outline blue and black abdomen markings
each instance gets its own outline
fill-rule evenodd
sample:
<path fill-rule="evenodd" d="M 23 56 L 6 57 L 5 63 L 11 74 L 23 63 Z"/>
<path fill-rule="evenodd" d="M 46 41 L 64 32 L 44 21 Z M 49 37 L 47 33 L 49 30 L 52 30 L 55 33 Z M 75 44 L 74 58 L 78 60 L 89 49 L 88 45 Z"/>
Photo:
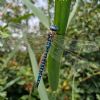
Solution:
<path fill-rule="evenodd" d="M 49 50 L 50 49 L 52 40 L 55 33 L 58 29 L 58 27 L 54 25 L 50 26 L 50 31 L 51 31 L 48 35 L 46 47 L 46 49 L 43 55 L 40 63 L 40 67 L 38 76 L 36 86 L 38 87 L 39 84 L 43 73 L 46 62 L 47 57 Z"/>

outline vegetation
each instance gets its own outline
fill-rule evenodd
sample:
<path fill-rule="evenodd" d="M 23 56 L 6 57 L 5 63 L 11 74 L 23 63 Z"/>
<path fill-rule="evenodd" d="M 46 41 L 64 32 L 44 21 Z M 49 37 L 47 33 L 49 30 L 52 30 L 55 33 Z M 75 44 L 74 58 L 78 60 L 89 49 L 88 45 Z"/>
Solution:
<path fill-rule="evenodd" d="M 100 1 L 98 0 L 58 0 L 52 1 L 54 0 L 49 0 L 47 8 L 40 7 L 40 8 L 36 7 L 36 3 L 28 0 L 17 1 L 15 0 L 10 1 L 0 0 L 0 100 L 58 100 L 100 100 L 100 42 L 100 13 L 99 15 L 100 9 Z M 35 86 L 35 82 L 37 78 L 38 70 L 38 64 L 45 47 L 47 33 L 50 23 L 53 23 L 52 19 L 53 19 L 51 10 L 54 6 L 55 3 L 54 22 L 54 24 L 58 25 L 61 29 L 56 33 L 59 34 L 57 39 L 56 37 L 52 46 L 51 52 L 49 53 L 47 66 L 48 66 L 48 70 L 46 70 L 44 74 L 38 89 Z M 63 4 L 61 8 L 66 9 L 65 7 L 70 7 L 67 12 L 63 10 L 60 13 L 61 5 L 56 4 L 61 2 L 68 2 Z M 33 18 L 36 22 L 32 21 L 33 25 L 31 30 L 30 21 Z M 59 58 L 59 52 L 63 50 L 62 57 Z M 53 70 L 56 65 L 58 69 Z M 62 46 L 62 42 L 63 40 L 64 46 Z M 57 48 L 58 52 L 54 52 Z M 50 74 L 53 73 L 54 77 Z M 39 20 L 36 18 L 38 16 Z M 52 52 L 53 48 L 53 54 Z M 67 21 L 68 18 L 68 23 Z M 53 62 L 52 60 L 53 57 Z M 49 73 L 49 77 L 48 76 Z M 49 82 L 48 79 L 49 78 Z"/>

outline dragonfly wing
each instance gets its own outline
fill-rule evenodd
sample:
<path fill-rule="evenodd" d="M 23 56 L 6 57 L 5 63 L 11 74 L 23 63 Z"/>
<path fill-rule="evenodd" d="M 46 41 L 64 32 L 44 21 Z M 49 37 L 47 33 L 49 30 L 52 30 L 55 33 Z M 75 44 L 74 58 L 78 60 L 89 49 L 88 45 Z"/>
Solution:
<path fill-rule="evenodd" d="M 54 50 L 53 52 L 55 53 L 51 53 L 51 56 L 55 59 L 57 60 L 58 57 L 60 52 L 62 52 L 62 50 L 65 50 L 70 53 L 74 52 L 75 53 L 76 51 L 77 54 L 90 53 L 94 52 L 99 51 L 100 46 L 99 42 L 98 45 L 96 41 L 93 41 L 83 40 L 70 38 L 66 37 L 68 38 L 59 37 L 59 39 L 55 39 L 52 44 L 52 48 L 56 48 L 55 52 Z M 64 39 L 65 40 L 63 45 L 61 41 Z"/>

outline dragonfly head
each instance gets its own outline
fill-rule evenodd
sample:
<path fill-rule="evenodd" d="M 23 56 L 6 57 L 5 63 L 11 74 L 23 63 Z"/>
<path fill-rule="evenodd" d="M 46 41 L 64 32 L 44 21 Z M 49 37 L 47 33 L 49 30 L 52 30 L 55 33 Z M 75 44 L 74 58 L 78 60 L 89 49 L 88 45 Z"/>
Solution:
<path fill-rule="evenodd" d="M 56 31 L 54 32 L 58 31 L 58 27 L 55 25 L 51 25 L 50 28 L 51 31 Z"/>

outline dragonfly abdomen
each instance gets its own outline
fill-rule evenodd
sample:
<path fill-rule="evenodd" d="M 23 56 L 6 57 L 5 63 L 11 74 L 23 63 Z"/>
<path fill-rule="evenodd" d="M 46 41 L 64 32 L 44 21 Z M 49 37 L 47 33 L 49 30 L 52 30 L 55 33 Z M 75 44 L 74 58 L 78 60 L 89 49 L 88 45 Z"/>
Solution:
<path fill-rule="evenodd" d="M 44 53 L 40 62 L 40 67 L 38 77 L 36 86 L 38 87 L 39 84 L 43 73 L 46 62 L 47 56 L 49 50 L 51 45 L 52 37 L 50 35 L 49 33 L 46 46 L 46 49 Z"/>
<path fill-rule="evenodd" d="M 38 76 L 36 86 L 38 87 L 39 84 L 43 73 L 46 62 L 47 54 L 47 53 L 46 51 L 43 55 L 40 65 L 39 73 Z"/>

